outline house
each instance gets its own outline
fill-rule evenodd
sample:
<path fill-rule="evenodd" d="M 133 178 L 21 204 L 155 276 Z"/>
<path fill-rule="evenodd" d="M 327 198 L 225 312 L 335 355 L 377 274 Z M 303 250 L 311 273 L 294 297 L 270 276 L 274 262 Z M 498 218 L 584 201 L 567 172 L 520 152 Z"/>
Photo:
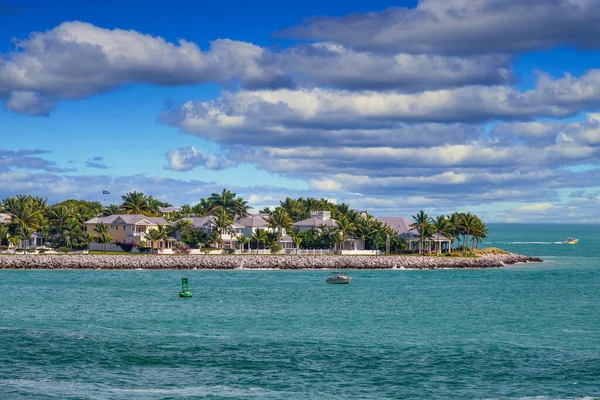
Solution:
<path fill-rule="evenodd" d="M 29 239 L 25 240 L 21 240 L 19 247 L 21 248 L 34 249 L 38 248 L 39 247 L 43 247 L 45 239 L 43 235 L 37 232 L 32 233 L 32 234 Z"/>
<path fill-rule="evenodd" d="M 45 239 L 43 235 L 37 232 L 33 232 L 30 237 L 30 238 L 26 240 L 22 240 L 18 246 L 20 248 L 25 248 L 34 249 L 38 247 L 42 247 L 44 245 Z M 8 214 L 4 213 L 0 213 L 0 224 L 10 224 L 13 218 Z"/>
<path fill-rule="evenodd" d="M 326 229 L 334 231 L 338 228 L 337 221 L 331 217 L 331 211 L 310 211 L 310 218 L 294 223 L 294 227 L 297 229 L 299 233 L 310 230 L 320 231 Z M 360 238 L 352 237 L 348 237 L 340 247 L 339 250 L 364 250 L 362 241 Z"/>
<path fill-rule="evenodd" d="M 4 213 L 0 213 L 0 224 L 8 224 L 11 222 L 12 218 L 9 214 Z"/>
<path fill-rule="evenodd" d="M 389 226 L 397 232 L 400 238 L 407 242 L 408 246 L 408 249 L 413 251 L 418 252 L 420 248 L 420 235 L 417 229 L 410 227 L 415 221 L 400 217 L 375 217 L 376 220 Z M 437 233 L 429 237 L 424 240 L 424 249 L 432 249 L 432 247 L 439 248 L 442 252 L 447 251 L 450 247 L 451 239 L 443 235 Z"/>
<path fill-rule="evenodd" d="M 108 226 L 108 234 L 113 238 L 115 242 L 138 243 L 143 240 L 154 248 L 166 248 L 171 247 L 171 242 L 167 240 L 162 240 L 157 243 L 150 243 L 147 235 L 151 230 L 169 226 L 169 224 L 163 217 L 149 217 L 142 215 L 119 214 L 109 216 L 92 218 L 84 223 L 84 231 L 93 235 L 99 235 L 94 230 L 98 224 L 103 223 Z M 91 243 L 90 250 L 98 250 L 102 249 L 102 245 L 98 243 Z M 107 246 L 107 249 L 113 249 L 118 250 L 119 246 Z"/>
<path fill-rule="evenodd" d="M 158 207 L 159 212 L 166 218 L 169 218 L 172 213 L 174 213 L 181 212 L 182 208 L 180 207 Z"/>
<path fill-rule="evenodd" d="M 310 230 L 318 230 L 330 228 L 331 229 L 335 229 L 337 226 L 336 220 L 331 218 L 331 211 L 310 211 L 310 218 L 303 220 L 294 223 L 294 227 L 298 230 L 299 233 Z"/>
<path fill-rule="evenodd" d="M 184 218 L 173 223 L 170 225 L 175 226 L 180 221 L 189 221 L 190 223 L 188 229 L 198 229 L 203 231 L 208 234 L 210 234 L 217 229 L 214 216 L 208 216 L 204 217 Z M 235 243 L 237 240 L 237 235 L 241 234 L 242 225 L 234 223 L 229 228 L 222 236 L 223 244 L 223 248 L 235 248 Z M 181 240 L 181 231 L 175 231 L 174 236 L 178 241 Z"/>
<path fill-rule="evenodd" d="M 276 233 L 277 229 L 270 226 L 268 221 L 270 214 L 260 213 L 258 214 L 251 214 L 246 217 L 236 220 L 236 224 L 241 226 L 240 233 L 249 238 L 252 238 L 257 229 L 262 229 L 272 233 Z M 281 239 L 277 244 L 284 249 L 291 249 L 295 248 L 292 237 L 287 234 L 285 228 L 281 228 Z"/>

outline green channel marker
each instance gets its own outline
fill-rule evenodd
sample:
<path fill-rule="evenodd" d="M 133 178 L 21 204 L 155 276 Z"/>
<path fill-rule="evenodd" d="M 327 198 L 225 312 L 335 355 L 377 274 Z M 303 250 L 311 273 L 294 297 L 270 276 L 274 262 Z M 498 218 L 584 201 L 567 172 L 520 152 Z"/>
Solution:
<path fill-rule="evenodd" d="M 182 290 L 179 295 L 181 296 L 179 297 L 192 297 L 192 293 L 189 291 L 188 286 L 188 279 L 187 277 L 183 277 L 182 280 Z"/>

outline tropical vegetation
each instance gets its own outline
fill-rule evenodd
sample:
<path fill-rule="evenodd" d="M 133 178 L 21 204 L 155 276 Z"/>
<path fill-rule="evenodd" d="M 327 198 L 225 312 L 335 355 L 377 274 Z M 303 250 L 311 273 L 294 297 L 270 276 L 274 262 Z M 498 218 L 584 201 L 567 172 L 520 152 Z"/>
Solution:
<path fill-rule="evenodd" d="M 52 248 L 87 249 L 93 241 L 101 243 L 104 252 L 108 243 L 116 243 L 124 249 L 132 249 L 131 243 L 118 243 L 109 235 L 107 226 L 99 223 L 93 233 L 84 230 L 85 221 L 98 217 L 117 214 L 137 214 L 154 217 L 162 216 L 171 222 L 171 226 L 150 231 L 146 238 L 149 246 L 138 244 L 138 250 L 151 248 L 154 243 L 171 237 L 178 233 L 182 248 L 207 248 L 220 247 L 226 234 L 235 235 L 234 221 L 249 215 L 250 207 L 247 201 L 227 188 L 199 200 L 197 204 L 186 204 L 171 212 L 163 214 L 161 209 L 172 205 L 140 192 L 134 191 L 121 196 L 122 203 L 103 206 L 100 202 L 71 199 L 49 205 L 46 199 L 23 194 L 3 199 L 0 203 L 0 213 L 7 213 L 11 218 L 10 224 L 0 225 L 0 246 L 19 247 L 22 241 L 30 239 L 34 232 L 38 232 L 45 245 Z M 237 235 L 239 246 L 248 251 L 255 249 L 274 249 L 281 241 L 284 235 L 290 235 L 296 249 L 349 249 L 349 238 L 360 240 L 364 249 L 395 253 L 409 252 L 407 244 L 392 228 L 379 221 L 367 212 L 353 209 L 346 203 L 336 204 L 326 199 L 306 198 L 293 199 L 288 197 L 276 206 L 260 210 L 268 224 L 269 229 L 256 229 L 251 236 Z M 488 229 L 477 215 L 470 213 L 456 213 L 431 217 L 424 210 L 412 216 L 413 222 L 412 227 L 420 242 L 419 248 L 421 253 L 439 254 L 443 251 L 464 253 L 472 253 L 487 235 Z M 294 229 L 294 223 L 309 218 L 311 211 L 329 211 L 336 222 L 336 226 L 324 226 L 317 229 L 298 232 Z M 193 228 L 186 218 L 213 216 L 214 231 L 208 232 Z M 450 239 L 450 248 L 442 249 L 438 242 L 429 239 L 437 234 Z"/>

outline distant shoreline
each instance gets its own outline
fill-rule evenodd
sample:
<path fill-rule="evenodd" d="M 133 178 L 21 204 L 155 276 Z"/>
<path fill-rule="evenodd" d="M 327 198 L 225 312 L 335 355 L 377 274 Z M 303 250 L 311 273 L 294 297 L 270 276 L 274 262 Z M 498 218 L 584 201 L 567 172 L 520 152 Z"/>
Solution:
<path fill-rule="evenodd" d="M 508 253 L 510 254 L 490 254 L 477 257 L 446 257 L 424 256 L 398 256 L 306 255 L 237 255 L 189 255 L 177 256 L 151 255 L 136 257 L 125 255 L 0 255 L 0 269 L 40 269 L 44 270 L 63 269 L 72 269 L 133 270 L 137 269 L 158 270 L 216 269 L 220 270 L 241 269 L 394 269 L 453 269 L 464 268 L 468 269 L 501 268 L 511 264 L 530 262 L 543 262 L 538 258 Z"/>

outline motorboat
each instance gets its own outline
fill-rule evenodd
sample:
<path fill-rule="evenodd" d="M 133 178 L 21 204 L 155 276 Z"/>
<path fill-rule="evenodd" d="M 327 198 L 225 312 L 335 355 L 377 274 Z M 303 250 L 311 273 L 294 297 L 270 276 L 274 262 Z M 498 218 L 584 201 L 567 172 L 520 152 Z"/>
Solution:
<path fill-rule="evenodd" d="M 569 237 L 570 238 L 566 238 L 568 239 L 562 243 L 566 244 L 575 244 L 577 243 L 579 239 L 575 238 L 573 238 Z"/>
<path fill-rule="evenodd" d="M 337 275 L 327 278 L 326 283 L 329 284 L 349 284 L 352 278 L 344 275 L 339 274 L 335 274 Z"/>

